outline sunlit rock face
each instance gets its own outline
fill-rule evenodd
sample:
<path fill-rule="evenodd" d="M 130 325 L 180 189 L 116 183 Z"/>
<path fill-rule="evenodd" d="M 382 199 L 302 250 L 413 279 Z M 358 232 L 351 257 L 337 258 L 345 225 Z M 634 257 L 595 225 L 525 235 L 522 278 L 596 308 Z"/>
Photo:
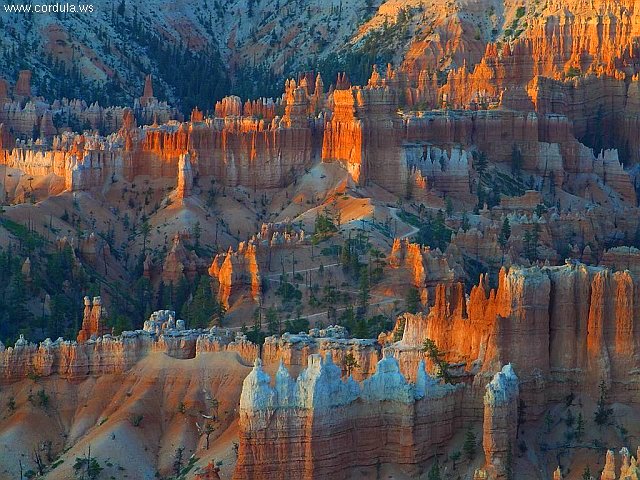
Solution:
<path fill-rule="evenodd" d="M 579 384 L 586 392 L 596 388 L 602 380 L 609 386 L 612 396 L 623 401 L 637 401 L 637 390 L 627 381 L 638 366 L 638 343 L 634 333 L 640 318 L 637 307 L 637 279 L 628 271 L 613 271 L 603 267 L 592 267 L 573 261 L 563 266 L 503 269 L 500 273 L 497 288 L 489 289 L 487 277 L 481 277 L 479 284 L 473 287 L 468 298 L 452 286 L 437 286 L 435 304 L 425 313 L 403 315 L 404 333 L 402 340 L 387 347 L 399 360 L 402 372 L 410 372 L 423 357 L 422 344 L 427 338 L 433 340 L 452 363 L 460 363 L 469 374 L 485 373 L 492 375 L 510 362 L 522 382 L 519 394 L 532 408 L 526 413 L 535 417 L 541 413 L 535 409 L 549 401 L 555 401 L 568 393 L 567 384 Z"/>
<path fill-rule="evenodd" d="M 254 241 L 241 242 L 235 252 L 231 247 L 226 253 L 222 253 L 215 256 L 208 270 L 209 275 L 213 280 L 216 285 L 218 293 L 218 299 L 226 309 L 230 306 L 232 295 L 247 289 L 252 300 L 259 301 L 261 292 L 261 285 L 259 267 L 257 260 L 257 250 Z"/>

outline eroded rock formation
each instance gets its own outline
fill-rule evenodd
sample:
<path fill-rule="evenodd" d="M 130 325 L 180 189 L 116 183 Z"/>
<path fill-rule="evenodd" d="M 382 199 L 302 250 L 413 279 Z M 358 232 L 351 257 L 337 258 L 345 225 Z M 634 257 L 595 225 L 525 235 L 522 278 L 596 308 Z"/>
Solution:
<path fill-rule="evenodd" d="M 126 372 L 144 357 L 153 352 L 163 352 L 174 358 L 182 359 L 193 358 L 201 352 L 214 352 L 225 351 L 237 353 L 244 362 L 250 364 L 258 354 L 258 347 L 241 335 L 236 335 L 226 330 L 220 330 L 215 327 L 210 330 L 181 330 L 173 328 L 158 329 L 149 323 L 146 330 L 126 331 L 119 336 L 105 335 L 87 339 L 82 343 L 60 339 L 53 341 L 47 339 L 38 345 L 28 342 L 22 335 L 13 347 L 0 346 L 0 382 L 9 383 L 32 376 L 48 376 L 55 375 L 69 379 L 79 379 L 91 375 Z M 163 312 L 153 315 L 149 322 L 158 322 Z"/>
<path fill-rule="evenodd" d="M 206 264 L 204 260 L 199 258 L 195 251 L 187 249 L 183 242 L 191 236 L 187 232 L 175 234 L 173 239 L 171 248 L 166 257 L 162 266 L 162 279 L 165 284 L 172 284 L 177 285 L 183 278 L 193 282 L 197 274 L 203 274 L 206 270 Z"/>
<path fill-rule="evenodd" d="M 29 98 L 31 95 L 31 82 L 32 72 L 29 70 L 21 70 L 18 77 L 14 92 L 16 96 Z"/>
<path fill-rule="evenodd" d="M 227 309 L 230 305 L 231 296 L 237 291 L 241 291 L 246 287 L 251 297 L 255 301 L 259 301 L 261 285 L 259 269 L 256 257 L 256 247 L 254 243 L 250 241 L 248 242 L 241 242 L 236 252 L 230 248 L 228 252 L 216 255 L 213 260 L 208 272 L 217 284 L 218 294 L 218 299 Z"/>
<path fill-rule="evenodd" d="M 637 392 L 628 386 L 628 379 L 636 367 L 638 346 L 634 334 L 640 317 L 636 308 L 637 282 L 629 272 L 613 272 L 603 267 L 591 267 L 573 261 L 563 266 L 502 269 L 496 289 L 489 289 L 487 277 L 482 277 L 466 300 L 461 286 L 437 286 L 435 304 L 427 314 L 404 315 L 404 340 L 388 347 L 400 361 L 403 372 L 410 371 L 424 356 L 420 348 L 426 337 L 434 341 L 452 363 L 462 362 L 469 373 L 481 371 L 493 373 L 507 363 L 511 363 L 522 383 L 520 394 L 529 405 L 541 405 L 560 398 L 570 385 L 580 385 L 587 390 L 596 388 L 601 380 L 610 385 L 612 397 L 622 399 L 637 399 Z M 538 413 L 532 408 L 526 413 L 535 417 Z"/>
<path fill-rule="evenodd" d="M 308 366 L 294 381 L 284 366 L 279 367 L 273 387 L 259 360 L 244 382 L 240 403 L 240 446 L 234 479 L 265 477 L 281 479 L 346 478 L 350 467 L 374 467 L 379 462 L 392 462 L 411 468 L 434 455 L 434 447 L 449 439 L 456 427 L 455 411 L 462 397 L 463 386 L 442 385 L 427 375 L 421 363 L 415 384 L 409 384 L 400 373 L 397 361 L 389 356 L 380 360 L 373 375 L 359 384 L 350 378 L 343 382 L 341 369 L 334 364 L 329 351 L 324 358 L 316 354 L 310 355 Z M 280 425 L 277 429 L 270 428 L 274 424 Z"/>
<path fill-rule="evenodd" d="M 509 469 L 513 470 L 513 465 L 508 464 L 513 462 L 513 456 L 516 445 L 519 399 L 519 392 L 518 379 L 509 363 L 500 372 L 496 373 L 491 382 L 487 385 L 484 400 L 483 445 L 486 461 L 486 467 L 491 479 L 507 479 Z"/>
<path fill-rule="evenodd" d="M 180 156 L 178 164 L 178 177 L 176 191 L 176 198 L 183 199 L 191 195 L 193 186 L 193 173 L 190 155 L 188 153 Z"/>
<path fill-rule="evenodd" d="M 107 333 L 108 329 L 106 325 L 103 317 L 105 313 L 101 298 L 98 296 L 93 298 L 93 300 L 85 296 L 84 299 L 84 309 L 82 327 L 78 334 L 77 339 L 78 343 L 83 343 L 90 339 L 95 339 L 96 337 L 100 337 Z"/>
<path fill-rule="evenodd" d="M 370 376 L 374 373 L 376 364 L 380 358 L 381 352 L 374 339 L 350 339 L 344 327 L 330 326 L 325 329 L 313 329 L 308 333 L 293 334 L 287 333 L 280 336 L 272 336 L 265 339 L 261 356 L 266 366 L 275 365 L 281 362 L 294 373 L 305 367 L 308 356 L 312 354 L 318 354 L 325 356 L 330 353 L 335 362 L 341 369 L 344 376 L 350 375 L 355 379 L 362 379 Z M 348 367 L 345 363 L 346 355 L 351 355 L 352 364 Z"/>
<path fill-rule="evenodd" d="M 436 285 L 452 285 L 457 277 L 456 271 L 450 265 L 449 259 L 439 251 L 433 251 L 429 247 L 420 245 L 405 239 L 395 239 L 388 260 L 389 266 L 393 269 L 403 268 L 407 270 L 411 283 L 418 291 L 423 305 L 432 305 L 434 300 Z"/>

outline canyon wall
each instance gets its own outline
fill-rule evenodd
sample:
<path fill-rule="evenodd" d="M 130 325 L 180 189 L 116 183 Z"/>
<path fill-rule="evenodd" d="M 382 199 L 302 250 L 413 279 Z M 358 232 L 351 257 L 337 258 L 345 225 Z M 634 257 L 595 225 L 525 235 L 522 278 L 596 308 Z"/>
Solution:
<path fill-rule="evenodd" d="M 145 356 L 153 352 L 163 352 L 172 357 L 181 359 L 193 358 L 202 352 L 216 352 L 221 351 L 236 352 L 245 364 L 250 364 L 259 354 L 258 347 L 241 336 L 234 336 L 230 333 L 214 328 L 210 330 L 179 330 L 175 328 L 167 328 L 157 335 L 152 331 L 141 330 L 123 333 L 116 337 L 107 334 L 93 339 L 88 339 L 82 343 L 60 339 L 53 341 L 47 339 L 38 345 L 28 342 L 22 335 L 13 348 L 0 346 L 0 382 L 9 383 L 31 377 L 45 377 L 55 375 L 68 379 L 79 379 L 91 375 L 126 372 Z"/>
<path fill-rule="evenodd" d="M 604 379 L 611 401 L 635 404 L 638 400 L 636 382 L 638 344 L 635 333 L 639 315 L 636 284 L 631 273 L 573 263 L 562 266 L 502 269 L 496 289 L 490 289 L 485 276 L 466 298 L 461 284 L 453 282 L 436 286 L 434 302 L 427 314 L 405 314 L 402 340 L 382 348 L 373 340 L 348 339 L 338 326 L 303 334 L 267 338 L 261 353 L 266 370 L 277 371 L 273 387 L 259 360 L 245 381 L 240 403 L 240 441 L 235 479 L 269 476 L 276 478 L 347 478 L 351 468 L 372 469 L 378 464 L 393 463 L 415 474 L 466 424 L 482 420 L 485 467 L 476 478 L 506 478 L 507 465 L 512 459 L 520 400 L 526 404 L 526 419 L 538 419 L 548 403 L 561 401 L 569 392 L 589 394 Z M 88 305 L 86 339 L 83 343 L 56 340 L 34 345 L 21 338 L 14 346 L 0 351 L 0 381 L 9 383 L 34 376 L 58 375 L 68 379 L 126 371 L 151 352 L 163 352 L 174 358 L 192 358 L 205 351 L 235 351 L 246 365 L 259 356 L 259 348 L 242 337 L 220 330 L 187 330 L 172 312 L 158 311 L 145 323 L 144 330 L 94 338 L 100 327 L 93 310 L 102 306 L 94 301 Z M 426 338 L 432 339 L 450 362 L 453 385 L 446 385 L 428 376 L 434 365 L 422 348 Z M 350 354 L 359 366 L 347 368 L 346 355 Z"/>
<path fill-rule="evenodd" d="M 436 286 L 453 284 L 460 276 L 460 267 L 450 262 L 449 258 L 437 250 L 432 250 L 428 247 L 413 243 L 406 239 L 395 238 L 393 245 L 387 261 L 392 270 L 400 270 L 405 272 L 410 279 L 411 285 L 417 289 L 423 306 L 433 306 Z M 406 283 L 406 276 L 402 275 L 399 281 L 400 285 Z"/>
<path fill-rule="evenodd" d="M 350 468 L 373 468 L 380 463 L 395 463 L 415 473 L 420 463 L 434 456 L 436 447 L 447 442 L 461 423 L 460 410 L 464 387 L 440 384 L 425 373 L 424 364 L 420 365 L 415 384 L 409 384 L 400 373 L 397 361 L 389 356 L 379 361 L 374 374 L 359 384 L 352 379 L 342 380 L 341 369 L 333 363 L 331 353 L 323 358 L 317 354 L 310 354 L 307 368 L 294 381 L 283 365 L 278 369 L 273 387 L 259 360 L 244 382 L 240 403 L 240 445 L 234 479 L 269 478 L 285 479 L 348 478 Z"/>
<path fill-rule="evenodd" d="M 240 449 L 236 479 L 268 475 L 283 479 L 288 471 L 300 478 L 348 478 L 348 470 L 389 462 L 410 470 L 434 456 L 443 430 L 431 424 L 435 437 L 423 439 L 424 404 L 435 406 L 460 394 L 463 401 L 453 401 L 453 418 L 446 417 L 449 427 L 459 428 L 459 419 L 482 420 L 485 467 L 476 472 L 476 478 L 506 479 L 514 461 L 518 421 L 539 419 L 549 403 L 561 402 L 569 393 L 591 395 L 604 380 L 610 401 L 633 404 L 639 401 L 636 385 L 638 344 L 635 333 L 640 316 L 637 304 L 637 287 L 629 271 L 614 271 L 573 262 L 563 266 L 502 269 L 496 289 L 490 289 L 485 276 L 466 298 L 461 284 L 437 285 L 434 303 L 427 314 L 404 314 L 402 341 L 387 344 L 373 374 L 370 368 L 377 356 L 375 345 L 313 333 L 268 338 L 262 351 L 267 368 L 280 361 L 274 387 L 259 363 L 244 384 L 240 416 Z M 450 376 L 458 384 L 439 400 L 420 399 L 418 395 L 399 400 L 408 391 L 419 392 L 423 383 L 440 389 L 444 386 L 429 377 L 424 370 L 437 371 L 422 345 L 427 338 L 432 339 L 450 363 Z M 387 432 L 401 431 L 411 445 L 407 450 L 394 450 L 390 460 L 387 454 L 397 446 L 388 433 L 377 433 L 378 415 L 384 415 Z M 358 376 L 363 379 L 360 385 L 351 378 L 343 360 L 348 351 L 364 366 Z M 339 448 L 345 434 L 350 438 L 351 449 Z M 385 438 L 374 445 L 366 444 L 368 437 Z M 307 354 L 310 366 L 300 372 L 301 364 Z M 386 401 L 382 413 L 372 399 Z M 341 358 L 335 365 L 333 359 L 334 351 Z M 404 422 L 408 411 L 413 420 Z M 290 376 L 300 371 L 296 381 Z M 328 448 L 327 437 L 334 441 Z"/>
<path fill-rule="evenodd" d="M 508 470 L 514 467 L 508 463 L 512 462 L 516 444 L 519 401 L 519 381 L 509 363 L 499 371 L 487 385 L 484 398 L 483 433 L 483 448 L 485 453 L 486 469 L 490 479 L 509 480 Z"/>
<path fill-rule="evenodd" d="M 400 111 L 403 84 L 391 68 L 384 79 L 375 71 L 366 87 L 353 87 L 345 81 L 326 96 L 311 90 L 306 82 L 287 81 L 283 97 L 277 102 L 263 100 L 244 104 L 236 97 L 227 97 L 216 106 L 216 117 L 206 118 L 197 110 L 190 122 L 170 121 L 136 128 L 134 110 L 122 109 L 118 131 L 105 137 L 90 132 L 78 136 L 64 132 L 57 137 L 48 116 L 32 105 L 28 124 L 43 123 L 45 132 L 39 141 L 3 141 L 0 162 L 31 175 L 53 174 L 65 179 L 67 190 L 84 190 L 105 186 L 120 179 L 131 181 L 138 175 L 178 179 L 177 198 L 190 195 L 199 177 L 209 177 L 228 187 L 274 188 L 287 186 L 317 160 L 341 163 L 358 186 L 375 183 L 396 194 L 416 199 L 427 198 L 429 192 L 473 202 L 478 179 L 472 174 L 473 158 L 481 150 L 493 164 L 510 167 L 515 150 L 522 159 L 522 173 L 539 177 L 540 187 L 551 184 L 575 194 L 583 191 L 582 184 L 574 184 L 575 177 L 589 175 L 588 180 L 634 206 L 637 201 L 633 182 L 621 162 L 636 163 L 640 148 L 635 136 L 640 98 L 640 83 L 636 78 L 627 84 L 609 76 L 587 76 L 569 80 L 535 78 L 526 88 L 504 91 L 496 109 Z M 5 137 L 16 120 L 7 118 L 3 129 Z M 468 77 L 460 81 L 467 86 Z"/>
<path fill-rule="evenodd" d="M 295 334 L 285 333 L 280 336 L 271 336 L 266 338 L 262 350 L 262 358 L 265 366 L 273 366 L 281 362 L 295 374 L 306 366 L 307 358 L 312 354 L 319 354 L 323 356 L 330 354 L 340 368 L 343 374 L 359 380 L 369 377 L 374 373 L 377 363 L 381 356 L 381 349 L 374 339 L 357 339 L 349 338 L 348 333 L 344 327 L 338 326 L 330 326 L 325 329 L 311 329 L 308 334 L 304 333 Z M 351 355 L 351 365 L 347 366 L 345 360 L 348 355 Z"/>
<path fill-rule="evenodd" d="M 574 262 L 562 266 L 501 269 L 497 288 L 489 289 L 487 278 L 482 276 L 467 298 L 463 295 L 461 285 L 437 286 L 435 304 L 427 314 L 406 314 L 403 340 L 388 347 L 400 361 L 404 371 L 412 368 L 425 355 L 420 351 L 425 338 L 433 340 L 453 364 L 463 364 L 470 375 L 479 372 L 493 373 L 510 362 L 521 380 L 520 395 L 531 407 L 526 413 L 535 418 L 548 401 L 556 401 L 571 391 L 594 391 L 602 380 L 607 384 L 613 397 L 623 402 L 636 403 L 639 398 L 635 382 L 628 381 L 636 377 L 638 342 L 635 334 L 640 320 L 640 310 L 635 300 L 638 294 L 637 280 L 627 271 L 614 272 L 602 267 L 592 267 Z"/>

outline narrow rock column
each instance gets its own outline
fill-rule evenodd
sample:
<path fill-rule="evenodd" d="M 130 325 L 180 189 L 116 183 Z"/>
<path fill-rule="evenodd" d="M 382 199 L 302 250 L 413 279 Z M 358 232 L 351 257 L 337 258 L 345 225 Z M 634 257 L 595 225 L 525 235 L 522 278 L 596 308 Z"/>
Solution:
<path fill-rule="evenodd" d="M 486 387 L 484 402 L 483 447 L 485 452 L 486 470 L 490 479 L 503 480 L 507 479 L 507 472 L 509 468 L 513 469 L 513 465 L 509 465 L 513 456 L 513 451 L 516 442 L 519 396 L 519 381 L 509 363 L 500 372 L 496 373 L 492 380 Z"/>

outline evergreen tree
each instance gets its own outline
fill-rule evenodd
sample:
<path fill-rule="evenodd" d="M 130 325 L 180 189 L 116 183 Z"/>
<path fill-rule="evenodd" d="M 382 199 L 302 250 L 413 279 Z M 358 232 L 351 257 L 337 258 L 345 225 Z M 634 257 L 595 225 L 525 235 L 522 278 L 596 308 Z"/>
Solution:
<path fill-rule="evenodd" d="M 575 433 L 576 439 L 581 442 L 584 435 L 584 420 L 582 414 L 582 412 L 579 412 L 577 420 L 576 428 Z"/>
<path fill-rule="evenodd" d="M 214 322 L 220 323 L 222 312 L 222 305 L 213 297 L 209 278 L 205 276 L 201 276 L 194 295 L 191 301 L 184 304 L 180 315 L 187 321 L 190 328 L 207 328 Z"/>
<path fill-rule="evenodd" d="M 467 232 L 469 230 L 470 226 L 468 214 L 465 210 L 462 215 L 461 226 L 462 230 L 465 232 Z"/>
<path fill-rule="evenodd" d="M 347 376 L 351 376 L 353 372 L 353 370 L 359 368 L 360 366 L 352 352 L 350 352 L 345 355 L 344 363 Z"/>
<path fill-rule="evenodd" d="M 370 331 L 369 326 L 367 321 L 365 317 L 360 317 L 355 321 L 355 325 L 350 330 L 352 334 L 355 338 L 370 338 Z"/>
<path fill-rule="evenodd" d="M 511 235 L 511 230 L 510 223 L 508 217 L 505 217 L 503 223 L 500 233 L 498 237 L 498 242 L 503 250 L 505 249 L 508 241 Z"/>
<path fill-rule="evenodd" d="M 457 470 L 456 469 L 457 463 L 460 459 L 461 457 L 461 451 L 457 450 L 456 450 L 449 457 L 452 462 L 453 466 L 453 471 Z"/>
<path fill-rule="evenodd" d="M 151 230 L 151 227 L 148 221 L 145 221 L 141 226 L 140 231 L 141 236 L 142 234 L 143 241 L 143 245 L 142 254 L 143 256 L 146 252 L 148 237 Z"/>
<path fill-rule="evenodd" d="M 465 434 L 465 439 L 463 447 L 463 450 L 468 460 L 471 461 L 475 457 L 476 451 L 476 438 L 470 425 Z"/>
<path fill-rule="evenodd" d="M 181 312 L 183 307 L 185 303 L 189 298 L 191 291 L 191 286 L 189 282 L 184 275 L 179 281 L 174 291 L 174 310 L 177 312 Z"/>
<path fill-rule="evenodd" d="M 202 229 L 199 221 L 197 221 L 194 225 L 192 230 L 192 234 L 194 238 L 195 242 L 195 246 L 197 250 L 200 246 L 200 240 L 202 232 Z"/>
<path fill-rule="evenodd" d="M 427 216 L 426 220 L 423 223 L 417 235 L 418 242 L 424 245 L 428 245 L 434 248 L 438 248 L 442 251 L 444 251 L 450 242 L 452 231 L 446 227 L 445 220 L 445 215 L 443 211 L 439 210 L 434 218 Z"/>
<path fill-rule="evenodd" d="M 534 223 L 533 229 L 525 231 L 523 238 L 524 248 L 524 255 L 530 262 L 534 262 L 538 260 L 538 248 L 540 231 L 540 227 L 538 223 Z"/>
<path fill-rule="evenodd" d="M 415 314 L 420 310 L 421 304 L 420 297 L 418 289 L 412 286 L 407 290 L 406 303 L 406 308 L 407 312 Z"/>
<path fill-rule="evenodd" d="M 594 420 L 597 425 L 601 427 L 608 424 L 610 416 L 613 414 L 613 409 L 607 406 L 606 399 L 607 392 L 607 388 L 603 378 L 599 385 L 600 394 L 596 410 L 594 414 Z"/>
<path fill-rule="evenodd" d="M 448 383 L 452 380 L 449 372 L 450 365 L 444 358 L 444 354 L 437 346 L 433 340 L 427 338 L 424 342 L 423 346 L 423 350 L 437 369 L 437 377 L 441 379 L 446 383 Z"/>
<path fill-rule="evenodd" d="M 364 313 L 367 310 L 370 297 L 370 287 L 369 274 L 366 266 L 361 269 L 359 289 L 359 297 L 360 307 Z"/>
<path fill-rule="evenodd" d="M 521 173 L 523 159 L 522 154 L 518 146 L 514 144 L 512 148 L 511 161 L 511 166 L 512 174 L 517 177 L 520 177 Z"/>
<path fill-rule="evenodd" d="M 441 476 L 439 466 L 437 459 L 436 460 L 432 466 L 428 474 L 428 480 L 441 480 Z"/>
<path fill-rule="evenodd" d="M 486 153 L 479 151 L 481 152 L 473 152 L 473 157 L 475 162 L 474 167 L 481 180 L 488 166 L 488 161 Z"/>
<path fill-rule="evenodd" d="M 265 318 L 266 318 L 268 334 L 272 335 L 277 335 L 281 334 L 281 321 L 277 311 L 274 307 L 269 307 L 266 312 Z"/>
<path fill-rule="evenodd" d="M 452 215 L 454 210 L 453 203 L 451 199 L 452 198 L 447 197 L 445 203 L 445 209 L 446 215 L 449 219 Z"/>

